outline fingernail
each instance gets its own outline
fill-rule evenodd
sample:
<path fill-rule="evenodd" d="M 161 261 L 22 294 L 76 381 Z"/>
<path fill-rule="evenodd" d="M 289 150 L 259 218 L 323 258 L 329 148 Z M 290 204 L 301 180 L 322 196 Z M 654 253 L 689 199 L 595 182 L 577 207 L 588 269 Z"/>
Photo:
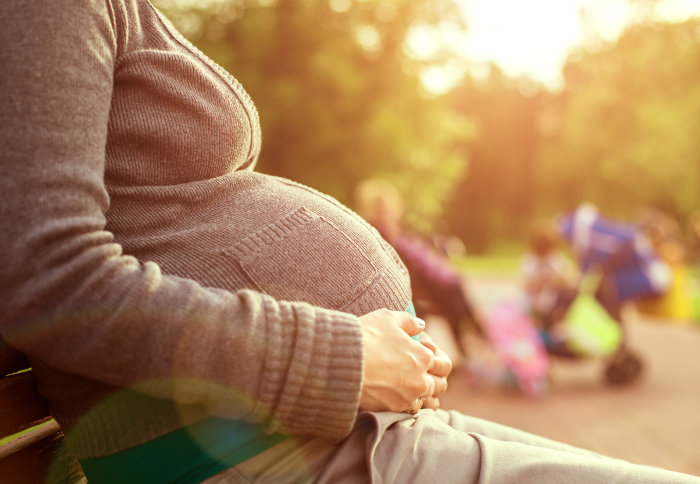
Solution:
<path fill-rule="evenodd" d="M 419 318 L 415 318 L 416 321 L 421 329 L 424 329 L 426 325 L 425 321 L 423 319 Z"/>

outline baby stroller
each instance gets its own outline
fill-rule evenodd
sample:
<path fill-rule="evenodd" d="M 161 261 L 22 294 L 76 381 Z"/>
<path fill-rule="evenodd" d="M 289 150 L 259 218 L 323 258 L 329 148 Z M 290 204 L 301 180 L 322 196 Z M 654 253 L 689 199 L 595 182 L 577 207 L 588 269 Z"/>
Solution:
<path fill-rule="evenodd" d="M 512 378 L 512 382 L 525 396 L 532 397 L 542 396 L 548 392 L 549 357 L 544 344 L 537 331 L 537 327 L 529 314 L 523 309 L 523 305 L 515 301 L 500 301 L 488 310 L 483 321 L 486 338 L 499 355 L 507 370 L 506 374 Z"/>
<path fill-rule="evenodd" d="M 596 356 L 609 358 L 605 371 L 605 381 L 614 386 L 633 382 L 641 376 L 644 367 L 642 359 L 629 349 L 622 321 L 621 309 L 624 303 L 663 293 L 668 287 L 671 277 L 669 268 L 657 255 L 637 227 L 602 217 L 592 205 L 584 204 L 571 214 L 561 217 L 557 222 L 558 233 L 570 244 L 584 277 L 582 285 L 576 293 L 562 295 L 558 308 L 564 315 L 568 341 L 558 341 L 548 346 L 551 356 L 573 358 Z"/>
<path fill-rule="evenodd" d="M 560 315 L 549 318 L 540 318 L 538 324 L 540 335 L 547 353 L 552 358 L 571 360 L 586 358 L 596 358 L 607 359 L 604 374 L 604 382 L 613 385 L 621 385 L 633 382 L 641 376 L 644 366 L 641 357 L 631 350 L 626 342 L 620 321 L 614 319 L 601 303 L 596 294 L 601 275 L 597 270 L 585 275 L 579 289 L 563 292 L 555 309 Z"/>

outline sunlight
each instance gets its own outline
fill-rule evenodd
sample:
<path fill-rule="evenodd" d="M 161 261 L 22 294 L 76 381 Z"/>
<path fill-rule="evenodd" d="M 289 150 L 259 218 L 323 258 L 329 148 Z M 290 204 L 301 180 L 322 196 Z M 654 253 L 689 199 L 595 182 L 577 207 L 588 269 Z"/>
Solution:
<path fill-rule="evenodd" d="M 669 1 L 661 2 L 658 9 L 659 16 L 664 19 L 671 21 L 683 21 L 692 17 L 696 17 L 700 16 L 700 0 L 675 0 Z"/>
<path fill-rule="evenodd" d="M 562 82 L 561 67 L 572 50 L 593 37 L 608 41 L 616 38 L 632 18 L 633 9 L 626 0 L 532 0 L 525 2 L 514 0 L 460 0 L 470 30 L 462 48 L 467 58 L 476 62 L 495 62 L 508 75 L 516 77 L 524 76 L 541 82 L 551 88 L 559 88 Z"/>
<path fill-rule="evenodd" d="M 504 0 L 464 1 L 464 9 L 468 23 L 469 33 L 463 46 L 470 60 L 478 63 L 492 61 L 498 64 L 506 74 L 514 76 L 527 75 L 535 78 L 553 80 L 556 76 L 557 65 L 567 53 L 567 48 L 576 42 L 580 33 L 577 11 L 571 2 L 564 2 L 560 0 L 538 0 L 527 2 L 516 2 Z"/>
<path fill-rule="evenodd" d="M 457 54 L 467 60 L 470 73 L 477 78 L 488 74 L 488 63 L 495 63 L 510 77 L 526 77 L 543 84 L 551 89 L 559 89 L 563 81 L 561 68 L 567 57 L 573 50 L 585 44 L 591 45 L 601 41 L 614 41 L 629 23 L 638 18 L 640 10 L 627 0 L 509 0 L 456 0 L 460 5 L 467 23 L 468 33 L 459 37 L 452 31 L 440 31 L 438 35 L 434 32 L 417 31 L 408 42 L 412 52 L 419 57 L 428 55 L 441 44 L 449 44 Z M 653 16 L 668 21 L 681 21 L 700 14 L 700 0 L 660 0 Z M 433 66 L 423 80 L 429 91 L 442 92 L 455 80 L 455 68 L 441 70 Z"/>

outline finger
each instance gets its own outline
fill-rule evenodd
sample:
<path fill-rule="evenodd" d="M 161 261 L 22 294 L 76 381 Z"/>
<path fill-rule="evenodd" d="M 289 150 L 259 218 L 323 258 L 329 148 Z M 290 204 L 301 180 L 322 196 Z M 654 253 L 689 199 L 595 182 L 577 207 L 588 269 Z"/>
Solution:
<path fill-rule="evenodd" d="M 438 351 L 438 353 L 434 355 L 434 361 L 431 369 L 429 370 L 431 374 L 440 377 L 445 377 L 449 375 L 452 369 L 452 362 L 450 358 L 444 352 Z"/>
<path fill-rule="evenodd" d="M 434 381 L 434 389 L 433 393 L 430 397 L 437 398 L 441 396 L 446 392 L 448 387 L 447 378 L 443 378 L 433 377 Z"/>
<path fill-rule="evenodd" d="M 426 342 L 434 345 L 432 338 L 429 333 L 425 332 L 421 334 L 421 340 L 422 342 Z"/>
<path fill-rule="evenodd" d="M 419 318 L 415 318 L 408 313 L 404 312 L 398 312 L 399 316 L 399 322 L 398 320 L 399 327 L 405 331 L 409 336 L 414 336 L 419 334 L 424 331 L 425 327 L 425 321 Z"/>
<path fill-rule="evenodd" d="M 439 404 L 439 399 L 435 397 L 429 397 L 431 398 L 426 398 L 423 403 L 423 408 L 427 408 L 431 409 L 436 410 L 439 408 L 440 402 Z"/>
<path fill-rule="evenodd" d="M 418 369 L 422 372 L 431 372 L 431 370 L 434 365 L 434 360 L 435 356 L 432 351 L 425 347 L 421 344 L 416 344 L 411 350 L 411 355 L 415 361 Z"/>
<path fill-rule="evenodd" d="M 420 333 L 419 337 L 422 344 L 429 349 L 435 354 L 438 350 L 437 346 L 434 343 L 432 339 L 428 334 L 428 333 L 424 331 L 424 332 Z"/>
<path fill-rule="evenodd" d="M 408 413 L 415 414 L 423 407 L 425 398 L 417 398 L 412 404 L 406 411 Z"/>
<path fill-rule="evenodd" d="M 425 377 L 426 385 L 426 391 L 420 395 L 420 398 L 428 398 L 432 397 L 435 393 L 436 389 L 436 381 L 438 378 L 433 376 L 427 373 Z"/>

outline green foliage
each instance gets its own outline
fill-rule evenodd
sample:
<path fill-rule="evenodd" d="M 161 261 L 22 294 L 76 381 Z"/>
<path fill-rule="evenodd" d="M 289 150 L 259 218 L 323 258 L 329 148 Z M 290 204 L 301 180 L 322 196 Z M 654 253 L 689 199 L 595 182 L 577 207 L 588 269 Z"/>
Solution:
<path fill-rule="evenodd" d="M 682 217 L 700 205 L 700 139 L 697 135 L 700 117 L 700 21 L 692 20 L 680 24 L 664 23 L 637 25 L 625 32 L 618 42 L 596 52 L 583 52 L 570 60 L 565 69 L 566 89 L 560 100 L 561 120 L 560 128 L 550 142 L 540 165 L 539 175 L 542 187 L 550 187 L 562 182 L 571 202 L 585 198 L 593 201 L 607 211 L 632 218 L 641 205 L 652 205 Z"/>
<path fill-rule="evenodd" d="M 434 217 L 440 214 L 445 199 L 466 163 L 465 154 L 455 149 L 457 140 L 468 134 L 470 125 L 464 117 L 449 109 L 444 98 L 428 95 L 420 83 L 421 66 L 433 59 L 415 59 L 406 48 L 406 39 L 411 29 L 424 25 L 433 25 L 455 16 L 451 0 L 329 0 L 240 0 L 236 2 L 214 1 L 192 6 L 161 0 L 158 4 L 193 43 L 232 73 L 251 95 L 259 110 L 263 131 L 263 149 L 258 166 L 259 171 L 295 179 L 352 204 L 352 192 L 356 184 L 366 178 L 378 176 L 391 179 L 405 195 L 413 222 L 426 228 Z"/>

